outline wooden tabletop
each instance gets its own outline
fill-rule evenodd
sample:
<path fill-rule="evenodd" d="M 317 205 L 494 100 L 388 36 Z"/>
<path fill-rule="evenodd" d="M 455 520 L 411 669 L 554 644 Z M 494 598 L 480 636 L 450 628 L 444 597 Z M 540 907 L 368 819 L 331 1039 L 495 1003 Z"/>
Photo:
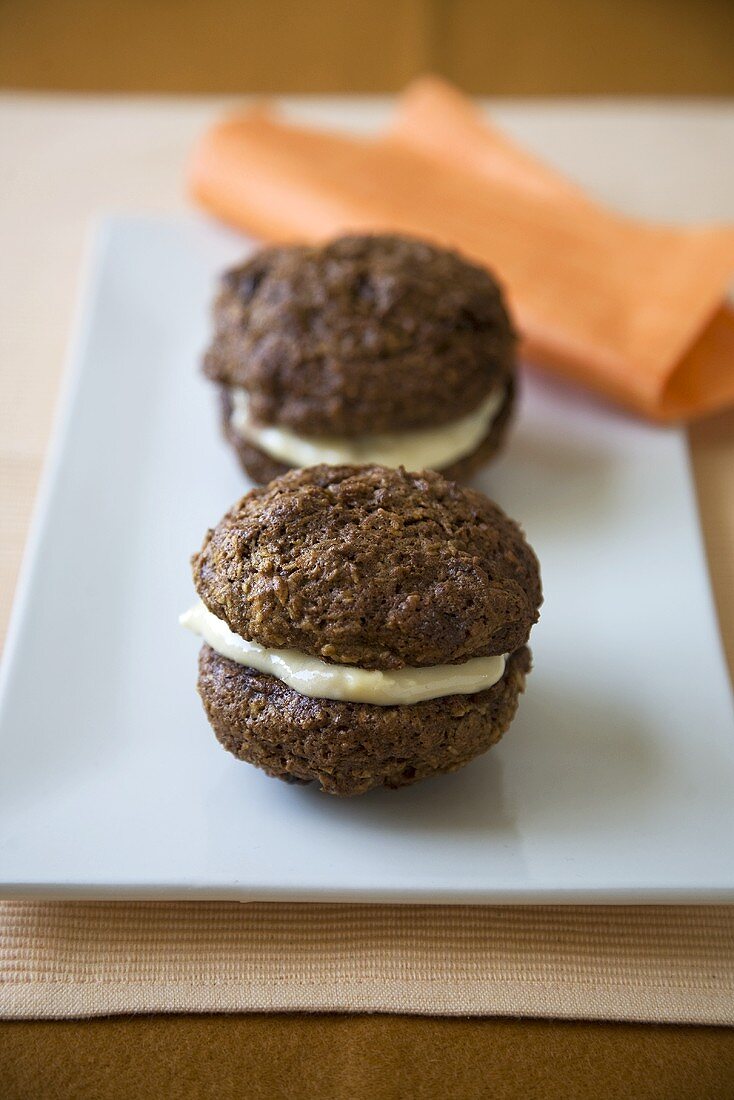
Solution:
<path fill-rule="evenodd" d="M 491 1095 L 685 1097 L 719 1097 L 734 1089 L 734 1033 L 719 1029 L 529 1021 L 255 1015 L 223 1018 L 191 1017 L 3 1024 L 0 1028 L 0 1092 L 5 1097 L 154 1096 L 435 1096 L 441 1082 L 454 1082 L 443 1095 L 478 1096 Z M 197 133 L 230 102 L 208 98 L 102 98 L 8 95 L 0 98 L 0 128 L 6 164 L 0 219 L 3 261 L 0 267 L 0 452 L 2 458 L 0 566 L 0 634 L 4 628 L 52 415 L 69 330 L 85 236 L 93 216 L 108 211 L 176 212 L 188 206 L 182 188 L 184 160 Z M 495 105 L 494 116 L 514 134 L 618 209 L 673 221 L 734 218 L 734 107 L 722 102 L 505 102 Z M 701 422 L 690 428 L 691 452 L 715 593 L 730 667 L 734 664 L 734 410 Z M 390 106 L 383 100 L 292 101 L 291 110 L 302 119 L 369 129 L 384 118 Z"/>
<path fill-rule="evenodd" d="M 523 0 L 523 4 L 497 0 L 351 0 L 346 7 L 333 0 L 207 0 L 206 4 L 182 0 L 154 3 L 149 0 L 4 0 L 0 7 L 0 70 L 5 87 L 89 91 L 239 92 L 243 88 L 258 92 L 339 93 L 397 91 L 420 72 L 433 70 L 477 94 L 614 94 L 731 95 L 734 91 L 734 6 L 726 0 L 646 0 Z"/>

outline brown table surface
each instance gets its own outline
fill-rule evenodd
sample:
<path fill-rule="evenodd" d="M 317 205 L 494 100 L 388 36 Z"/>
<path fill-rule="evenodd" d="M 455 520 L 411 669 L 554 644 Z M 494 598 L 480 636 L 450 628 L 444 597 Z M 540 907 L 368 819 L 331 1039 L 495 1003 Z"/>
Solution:
<path fill-rule="evenodd" d="M 719 1028 L 491 1019 L 448 1019 L 396 1016 L 264 1015 L 151 1017 L 0 1023 L 0 1097 L 9 1100 L 84 1097 L 435 1097 L 545 1097 L 734 1098 L 734 1030 Z M 0 100 L 0 127 L 8 166 L 0 215 L 4 262 L 0 270 L 0 429 L 7 482 L 0 485 L 0 564 L 8 577 L 16 569 L 49 428 L 74 296 L 84 226 L 91 216 L 104 209 L 182 210 L 182 166 L 194 135 L 223 105 L 211 99 L 90 99 L 9 95 Z M 652 143 L 660 177 L 672 174 L 678 185 L 665 193 L 666 217 L 718 218 L 734 183 L 732 145 L 721 171 L 721 143 L 733 111 L 726 104 L 624 104 L 504 104 L 498 114 L 514 131 L 615 203 L 651 216 L 658 213 L 659 196 L 646 174 L 616 154 L 627 134 L 638 159 Z M 721 623 L 734 623 L 734 533 L 731 515 L 717 513 L 722 481 L 734 479 L 734 412 L 698 424 L 690 432 L 692 457 Z M 325 108 L 346 121 L 369 121 L 384 108 L 341 102 Z M 5 627 L 12 591 L 0 592 L 0 631 Z M 726 630 L 729 665 L 734 668 L 733 631 Z M 320 104 L 300 105 L 308 115 L 319 116 Z M 707 158 L 719 171 L 700 170 Z"/>
<path fill-rule="evenodd" d="M 348 18 L 339 19 L 339 0 L 209 0 L 205 3 L 139 0 L 4 0 L 0 7 L 0 71 L 6 87 L 85 91 L 239 92 L 244 86 L 253 91 L 338 93 L 394 91 L 424 69 L 440 72 L 474 93 L 512 95 L 622 94 L 723 95 L 734 93 L 734 6 L 727 0 L 646 0 L 522 0 L 349 0 Z"/>

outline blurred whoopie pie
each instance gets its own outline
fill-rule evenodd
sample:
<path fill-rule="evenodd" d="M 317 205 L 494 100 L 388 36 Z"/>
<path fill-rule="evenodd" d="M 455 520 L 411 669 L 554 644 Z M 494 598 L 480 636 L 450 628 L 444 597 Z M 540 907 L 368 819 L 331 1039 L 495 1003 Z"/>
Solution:
<path fill-rule="evenodd" d="M 504 439 L 514 403 L 516 337 L 498 284 L 489 272 L 450 250 L 417 239 L 391 235 L 346 236 L 318 246 L 296 245 L 267 248 L 225 274 L 214 309 L 215 335 L 204 362 L 204 373 L 220 387 L 223 430 L 248 476 L 262 484 L 290 468 L 321 464 L 376 464 L 440 470 L 453 479 L 465 479 L 495 454 Z"/>

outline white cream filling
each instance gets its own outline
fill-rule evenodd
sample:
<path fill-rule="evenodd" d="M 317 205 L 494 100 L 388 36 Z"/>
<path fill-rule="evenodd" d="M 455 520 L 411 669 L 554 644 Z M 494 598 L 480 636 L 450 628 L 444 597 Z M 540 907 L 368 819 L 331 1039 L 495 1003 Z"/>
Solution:
<path fill-rule="evenodd" d="M 297 692 L 308 697 L 367 703 L 384 706 L 415 703 L 452 694 L 471 694 L 490 688 L 503 677 L 506 661 L 506 655 L 472 658 L 459 665 L 441 665 L 423 668 L 405 668 L 393 671 L 366 670 L 352 666 L 331 664 L 293 649 L 269 649 L 236 634 L 200 602 L 180 617 L 180 624 L 198 635 L 221 656 L 261 672 L 273 675 Z"/>
<path fill-rule="evenodd" d="M 230 391 L 232 399 L 231 427 L 235 433 L 273 458 L 293 467 L 305 467 L 322 463 L 333 465 L 350 465 L 373 464 L 396 468 L 401 465 L 410 470 L 445 468 L 476 449 L 487 433 L 505 399 L 504 388 L 492 393 L 471 413 L 460 419 L 438 427 L 411 431 L 365 435 L 351 439 L 336 437 L 308 437 L 299 435 L 286 428 L 254 424 L 250 417 L 248 392 L 242 388 L 232 387 Z"/>

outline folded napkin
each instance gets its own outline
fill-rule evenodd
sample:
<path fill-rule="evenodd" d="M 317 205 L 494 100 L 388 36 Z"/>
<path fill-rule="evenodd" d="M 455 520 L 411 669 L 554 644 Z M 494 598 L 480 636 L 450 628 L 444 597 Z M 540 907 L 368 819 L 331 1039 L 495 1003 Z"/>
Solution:
<path fill-rule="evenodd" d="M 287 126 L 264 106 L 230 117 L 205 133 L 189 165 L 192 196 L 217 216 L 267 241 L 320 240 L 345 231 L 394 230 L 428 237 L 456 247 L 493 270 L 505 284 L 521 332 L 526 358 L 657 421 L 692 417 L 734 403 L 734 312 L 723 303 L 734 268 L 734 226 L 673 228 L 642 223 L 604 209 L 558 173 L 536 160 L 491 126 L 463 94 L 436 78 L 423 78 L 404 93 L 390 129 L 374 141 Z"/>

